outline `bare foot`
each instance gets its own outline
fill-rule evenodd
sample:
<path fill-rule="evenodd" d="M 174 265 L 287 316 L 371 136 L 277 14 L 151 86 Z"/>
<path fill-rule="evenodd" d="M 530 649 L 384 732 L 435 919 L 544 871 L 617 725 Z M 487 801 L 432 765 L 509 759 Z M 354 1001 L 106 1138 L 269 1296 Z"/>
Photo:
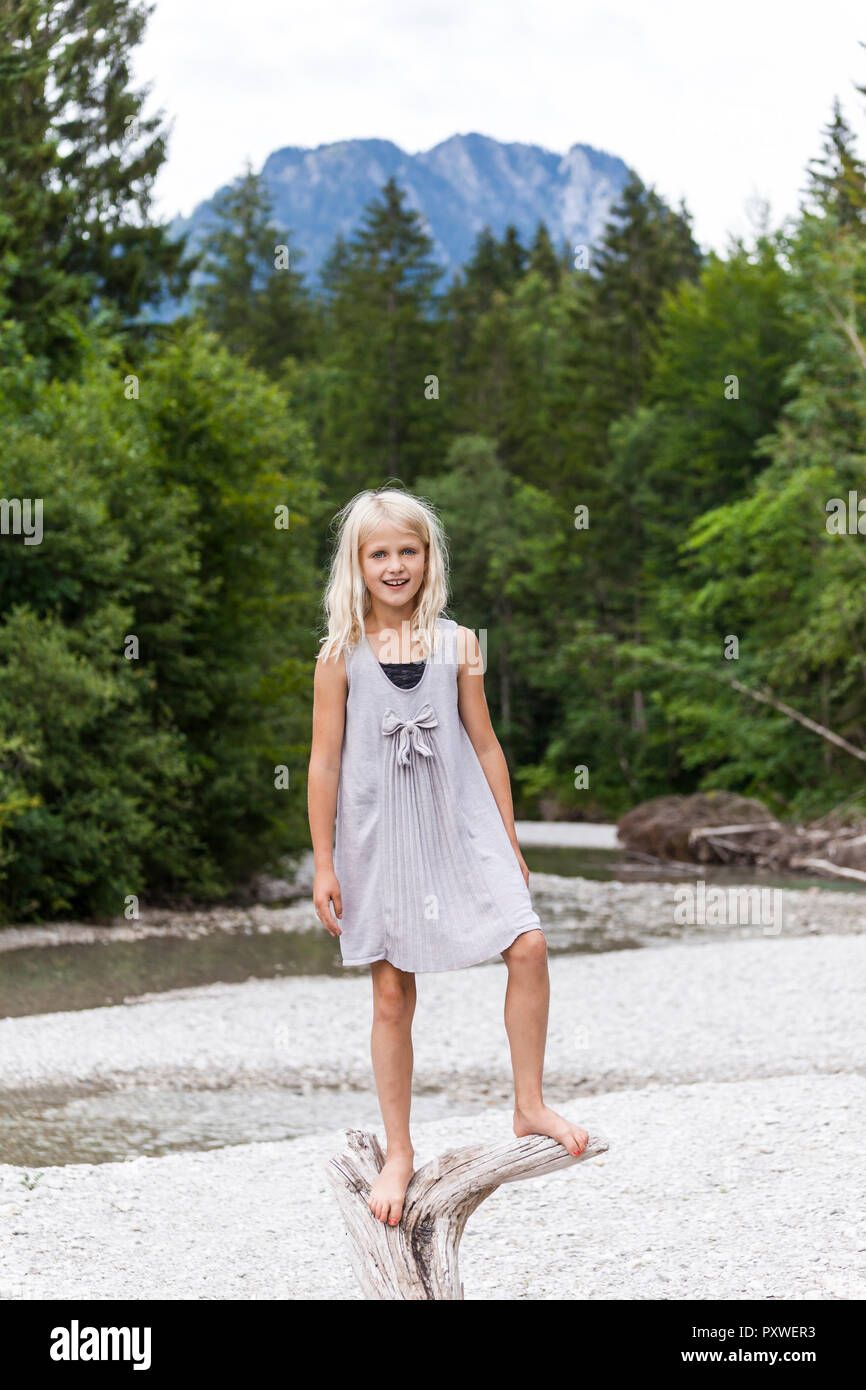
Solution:
<path fill-rule="evenodd" d="M 543 1134 L 554 1138 L 576 1156 L 583 1152 L 588 1143 L 588 1132 L 563 1117 L 542 1103 L 541 1105 L 523 1110 L 515 1106 L 513 1130 L 516 1136 L 521 1137 L 532 1134 Z"/>
<path fill-rule="evenodd" d="M 376 1218 L 393 1226 L 399 1223 L 406 1189 L 414 1172 L 414 1150 L 405 1151 L 401 1150 L 387 1158 L 371 1189 L 368 1205 Z"/>

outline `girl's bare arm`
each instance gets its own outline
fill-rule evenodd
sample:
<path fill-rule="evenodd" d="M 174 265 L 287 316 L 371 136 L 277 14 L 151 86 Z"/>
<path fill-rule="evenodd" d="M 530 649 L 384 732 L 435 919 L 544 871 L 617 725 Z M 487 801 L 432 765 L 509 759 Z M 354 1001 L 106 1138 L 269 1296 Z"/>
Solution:
<path fill-rule="evenodd" d="M 529 872 L 525 865 L 516 835 L 509 775 L 504 754 L 493 729 L 485 697 L 483 681 L 483 659 L 477 638 L 471 630 L 460 627 L 457 632 L 462 636 L 463 647 L 458 670 L 458 706 L 459 714 L 493 793 L 510 841 L 527 880 Z"/>
<path fill-rule="evenodd" d="M 333 862 L 334 832 L 348 685 L 343 655 L 337 659 L 317 660 L 314 677 L 314 699 L 311 753 L 308 771 L 308 813 L 315 865 L 314 901 L 319 918 L 333 936 L 341 934 L 331 913 L 332 899 L 337 917 L 342 916 L 342 902 Z"/>

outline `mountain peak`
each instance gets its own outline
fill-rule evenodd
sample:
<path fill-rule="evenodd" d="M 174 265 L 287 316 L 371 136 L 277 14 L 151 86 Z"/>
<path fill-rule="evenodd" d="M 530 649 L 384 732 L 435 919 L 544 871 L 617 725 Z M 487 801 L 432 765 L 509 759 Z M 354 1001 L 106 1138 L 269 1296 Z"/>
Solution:
<path fill-rule="evenodd" d="M 367 138 L 330 142 L 312 148 L 287 145 L 272 152 L 264 162 L 261 175 L 274 205 L 275 226 L 290 236 L 292 246 L 303 253 L 302 267 L 307 278 L 314 281 L 338 233 L 348 239 L 360 224 L 364 209 L 392 176 L 406 194 L 407 204 L 421 213 L 434 243 L 434 256 L 451 277 L 471 255 L 476 235 L 486 224 L 498 238 L 511 222 L 528 245 L 540 220 L 546 224 L 554 245 L 592 244 L 602 232 L 613 202 L 628 179 L 628 168 L 620 158 L 584 144 L 573 144 L 564 155 L 530 143 L 500 141 L 476 131 L 454 134 L 425 151 L 409 154 L 389 139 Z M 177 233 L 189 231 L 191 248 L 198 245 L 213 217 L 212 199 L 199 204 L 188 219 L 176 219 L 171 228 Z"/>

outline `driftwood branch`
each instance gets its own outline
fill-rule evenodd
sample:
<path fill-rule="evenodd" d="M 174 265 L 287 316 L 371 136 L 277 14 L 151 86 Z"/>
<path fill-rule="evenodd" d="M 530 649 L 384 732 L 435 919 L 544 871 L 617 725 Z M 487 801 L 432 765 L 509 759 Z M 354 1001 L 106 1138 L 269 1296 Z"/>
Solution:
<path fill-rule="evenodd" d="M 720 835 L 732 835 L 750 833 L 768 829 L 773 829 L 777 830 L 781 828 L 780 823 L 775 819 L 747 824 L 701 827 L 692 829 L 689 833 L 689 842 L 693 843 L 695 839 L 706 837 L 712 837 Z"/>
<path fill-rule="evenodd" d="M 789 862 L 792 867 L 812 868 L 835 877 L 849 878 L 866 884 L 866 872 L 818 858 L 802 857 L 804 858 L 792 858 Z"/>
<path fill-rule="evenodd" d="M 348 1151 L 330 1159 L 325 1168 L 344 1220 L 352 1268 L 365 1298 L 379 1300 L 460 1300 L 464 1297 L 458 1270 L 458 1246 L 469 1215 L 503 1183 L 541 1176 L 583 1162 L 609 1149 L 605 1138 L 591 1133 L 586 1149 L 576 1158 L 555 1139 L 539 1135 L 469 1145 L 444 1152 L 415 1171 L 406 1192 L 401 1219 L 393 1228 L 375 1218 L 368 1205 L 370 1190 L 386 1159 L 376 1136 L 369 1131 L 344 1130 Z"/>
<path fill-rule="evenodd" d="M 764 821 L 713 826 L 694 827 L 688 833 L 688 843 L 690 848 L 697 847 L 698 857 L 704 860 L 712 854 L 725 863 L 740 857 L 745 853 L 752 854 L 762 843 L 759 837 L 745 844 L 732 838 L 738 836 L 760 837 L 761 832 L 770 831 L 774 840 L 783 828 L 778 821 L 768 819 Z"/>

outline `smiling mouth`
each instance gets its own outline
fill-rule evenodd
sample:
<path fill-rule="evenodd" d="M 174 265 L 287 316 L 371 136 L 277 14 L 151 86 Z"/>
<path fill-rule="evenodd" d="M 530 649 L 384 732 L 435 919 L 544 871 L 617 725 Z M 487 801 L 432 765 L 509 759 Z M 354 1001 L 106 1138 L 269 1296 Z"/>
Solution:
<path fill-rule="evenodd" d="M 402 587 L 409 582 L 408 578 L 402 580 L 396 581 L 387 581 L 389 580 L 382 581 L 389 587 Z"/>

